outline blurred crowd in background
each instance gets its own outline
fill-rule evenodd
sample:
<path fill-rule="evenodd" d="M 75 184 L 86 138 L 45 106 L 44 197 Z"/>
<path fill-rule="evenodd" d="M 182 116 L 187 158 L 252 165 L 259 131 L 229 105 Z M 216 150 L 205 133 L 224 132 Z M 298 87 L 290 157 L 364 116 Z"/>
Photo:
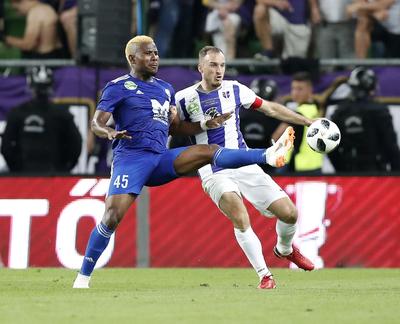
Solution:
<path fill-rule="evenodd" d="M 0 58 L 13 58 L 18 57 L 25 58 L 48 59 L 74 57 L 76 53 L 77 25 L 77 0 L 4 0 L 0 2 L 1 6 L 1 37 L 2 47 L 0 47 Z"/>
<path fill-rule="evenodd" d="M 166 0 L 126 0 L 131 8 L 130 34 L 127 39 L 141 31 L 154 38 L 161 58 L 195 58 L 201 46 L 212 44 L 222 49 L 228 61 L 227 75 L 234 76 L 244 71 L 229 67 L 229 61 L 239 58 L 252 58 L 264 62 L 276 58 L 286 62 L 277 73 L 287 72 L 291 75 L 290 94 L 278 97 L 279 87 L 275 81 L 267 77 L 255 77 L 249 86 L 258 95 L 267 100 L 278 100 L 290 108 L 310 118 L 327 116 L 337 123 L 342 132 L 342 143 L 337 151 L 329 155 L 330 171 L 348 172 L 369 171 L 400 171 L 400 155 L 396 131 L 400 131 L 393 122 L 388 106 L 375 101 L 378 81 L 373 69 L 350 67 L 354 70 L 349 77 L 343 78 L 321 96 L 315 96 L 313 85 L 318 81 L 318 59 L 400 58 L 400 0 Z M 6 165 L 0 165 L 0 172 L 72 172 L 82 151 L 90 157 L 96 157 L 95 167 L 87 167 L 88 172 L 108 173 L 111 164 L 110 145 L 106 140 L 96 139 L 90 131 L 86 134 L 76 128 L 77 118 L 64 109 L 57 108 L 49 99 L 52 95 L 53 73 L 49 68 L 43 66 L 22 71 L 27 75 L 27 84 L 32 94 L 32 100 L 11 110 L 4 128 L 0 127 L 1 151 Z M 0 59 L 56 59 L 71 58 L 80 63 L 79 8 L 84 8 L 91 1 L 63 0 L 0 0 Z M 255 112 L 243 111 L 241 117 L 241 130 L 249 147 L 267 147 L 287 126 Z M 263 166 L 266 172 L 304 172 L 315 174 L 323 173 L 324 157 L 310 150 L 305 143 L 305 127 L 296 127 L 296 144 L 288 165 L 279 171 Z M 170 144 L 176 146 L 190 144 L 187 138 L 173 138 Z M 122 57 L 125 42 L 120 42 L 121 52 L 115 55 Z M 335 105 L 335 111 L 327 112 L 328 105 Z"/>
<path fill-rule="evenodd" d="M 138 20 L 144 24 L 143 31 L 155 39 L 161 57 L 195 57 L 198 49 L 205 44 L 212 44 L 220 48 L 225 52 L 227 59 L 254 57 L 261 59 L 295 57 L 310 58 L 339 58 L 400 57 L 400 0 L 205 0 L 155 0 L 141 1 L 140 5 L 144 8 L 137 16 L 137 0 L 132 0 L 132 34 L 136 33 Z M 0 24 L 1 38 L 0 57 L 20 56 L 30 58 L 56 58 L 76 57 L 78 6 L 78 0 L 1 0 Z"/>

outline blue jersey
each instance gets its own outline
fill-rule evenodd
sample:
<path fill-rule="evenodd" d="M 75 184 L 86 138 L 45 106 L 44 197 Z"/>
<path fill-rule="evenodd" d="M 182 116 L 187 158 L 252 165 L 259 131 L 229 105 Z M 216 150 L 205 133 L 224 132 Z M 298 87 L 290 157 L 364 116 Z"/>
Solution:
<path fill-rule="evenodd" d="M 100 100 L 97 109 L 112 113 L 116 130 L 126 130 L 132 139 L 115 140 L 113 144 L 114 154 L 121 153 L 128 153 L 134 150 L 145 150 L 157 153 L 161 153 L 166 150 L 169 126 L 169 111 L 170 105 L 175 105 L 174 90 L 170 84 L 160 79 L 153 78 L 149 81 L 143 81 L 127 74 L 109 82 L 104 89 Z"/>

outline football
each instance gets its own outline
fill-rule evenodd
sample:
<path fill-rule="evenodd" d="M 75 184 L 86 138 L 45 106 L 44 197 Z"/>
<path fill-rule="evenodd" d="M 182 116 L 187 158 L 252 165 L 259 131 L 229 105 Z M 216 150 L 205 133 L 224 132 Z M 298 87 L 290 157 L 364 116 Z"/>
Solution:
<path fill-rule="evenodd" d="M 341 134 L 339 129 L 335 123 L 325 118 L 321 118 L 313 122 L 309 127 L 307 131 L 306 136 L 307 142 L 311 149 L 319 153 L 328 153 L 335 149 L 339 145 L 341 138 Z"/>

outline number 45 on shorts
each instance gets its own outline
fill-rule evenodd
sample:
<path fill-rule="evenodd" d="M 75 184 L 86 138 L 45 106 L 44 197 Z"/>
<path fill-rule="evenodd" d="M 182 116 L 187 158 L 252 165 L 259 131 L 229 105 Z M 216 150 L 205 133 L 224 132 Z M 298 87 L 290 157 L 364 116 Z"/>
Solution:
<path fill-rule="evenodd" d="M 126 188 L 128 187 L 128 175 L 118 175 L 115 179 L 113 185 L 117 188 L 121 188 L 119 187 Z"/>

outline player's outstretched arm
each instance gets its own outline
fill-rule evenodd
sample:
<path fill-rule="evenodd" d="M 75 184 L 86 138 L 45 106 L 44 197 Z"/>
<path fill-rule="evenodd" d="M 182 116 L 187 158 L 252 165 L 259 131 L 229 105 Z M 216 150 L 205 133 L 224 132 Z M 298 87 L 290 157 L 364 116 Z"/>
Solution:
<path fill-rule="evenodd" d="M 271 102 L 263 100 L 262 104 L 257 110 L 261 112 L 270 117 L 292 124 L 302 125 L 309 126 L 314 121 L 301 115 L 280 104 L 275 102 Z"/>
<path fill-rule="evenodd" d="M 126 130 L 118 131 L 108 126 L 107 127 L 107 123 L 110 119 L 112 114 L 108 112 L 105 112 L 100 110 L 96 110 L 91 123 L 91 130 L 98 136 L 104 138 L 108 138 L 109 140 L 118 139 L 131 139 L 132 137 L 128 134 Z"/>
<path fill-rule="evenodd" d="M 171 123 L 169 131 L 171 135 L 184 135 L 189 136 L 198 134 L 209 129 L 213 129 L 218 128 L 223 126 L 226 120 L 227 120 L 232 116 L 233 112 L 228 112 L 215 117 L 206 121 L 198 122 L 190 122 L 184 121 L 180 119 L 178 113 L 174 118 Z"/>

